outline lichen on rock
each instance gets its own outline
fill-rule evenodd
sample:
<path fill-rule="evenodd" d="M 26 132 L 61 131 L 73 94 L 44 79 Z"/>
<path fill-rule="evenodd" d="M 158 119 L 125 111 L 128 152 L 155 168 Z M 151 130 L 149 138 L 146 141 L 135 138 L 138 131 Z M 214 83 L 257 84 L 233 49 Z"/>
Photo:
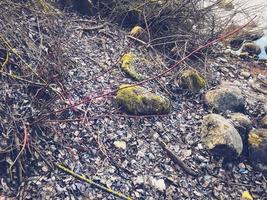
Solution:
<path fill-rule="evenodd" d="M 142 80 L 142 75 L 137 72 L 134 65 L 135 65 L 136 57 L 133 53 L 127 53 L 123 55 L 121 59 L 121 69 L 132 78 L 135 80 L 139 81 Z"/>
<path fill-rule="evenodd" d="M 223 112 L 228 111 L 226 110 L 235 111 L 241 111 L 244 107 L 244 99 L 241 90 L 237 87 L 226 84 L 221 84 L 217 89 L 211 90 L 207 92 L 206 93 L 204 98 L 205 104 L 213 108 L 218 111 Z"/>
<path fill-rule="evenodd" d="M 125 84 L 126 85 L 122 84 L 119 88 L 117 92 L 116 99 L 117 101 L 128 113 L 138 115 L 142 115 L 163 114 L 168 114 L 170 111 L 171 106 L 170 101 L 166 98 L 162 96 L 149 91 L 143 87 L 139 86 L 133 86 Z"/>
<path fill-rule="evenodd" d="M 233 155 L 240 155 L 243 150 L 243 145 L 242 140 L 238 132 L 230 122 L 220 115 L 216 114 L 208 114 L 203 118 L 203 122 L 201 128 L 201 138 L 203 145 L 217 155 L 229 159 L 234 159 Z"/>
<path fill-rule="evenodd" d="M 267 129 L 259 128 L 261 129 L 255 129 L 251 131 L 250 131 L 248 140 L 249 146 L 249 158 L 252 165 L 256 168 L 261 171 L 266 175 L 267 175 Z"/>
<path fill-rule="evenodd" d="M 202 89 L 205 88 L 206 84 L 206 80 L 205 79 L 198 71 L 194 70 L 185 70 L 181 75 L 179 84 L 180 86 L 189 90 L 193 92 L 197 92 Z"/>

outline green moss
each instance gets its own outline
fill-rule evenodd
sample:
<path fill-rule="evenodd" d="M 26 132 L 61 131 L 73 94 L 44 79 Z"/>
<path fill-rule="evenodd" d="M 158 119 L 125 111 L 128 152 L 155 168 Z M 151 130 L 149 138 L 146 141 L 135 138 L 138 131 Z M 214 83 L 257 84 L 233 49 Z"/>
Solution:
<path fill-rule="evenodd" d="M 137 109 L 136 106 L 137 105 L 141 103 L 142 99 L 142 97 L 136 93 L 136 91 L 139 87 L 138 86 L 122 85 L 121 85 L 118 90 L 116 98 L 119 103 L 127 110 L 132 113 Z"/>
<path fill-rule="evenodd" d="M 142 77 L 138 72 L 136 72 L 134 65 L 136 59 L 135 55 L 131 53 L 127 53 L 126 55 L 125 53 L 121 59 L 122 64 L 121 65 L 122 70 L 131 77 L 135 80 L 139 81 L 143 78 Z"/>
<path fill-rule="evenodd" d="M 170 110 L 170 104 L 169 100 L 161 96 L 148 91 L 148 90 L 140 86 L 124 85 L 120 86 L 118 91 L 116 97 L 117 102 L 127 111 L 130 113 L 135 114 L 143 114 L 147 115 L 154 114 L 165 114 L 169 112 Z"/>
<path fill-rule="evenodd" d="M 183 72 L 181 77 L 180 84 L 183 87 L 190 90 L 190 91 L 195 92 L 199 91 L 201 89 L 205 88 L 206 84 L 205 78 L 198 72 L 195 70 L 187 70 Z"/>

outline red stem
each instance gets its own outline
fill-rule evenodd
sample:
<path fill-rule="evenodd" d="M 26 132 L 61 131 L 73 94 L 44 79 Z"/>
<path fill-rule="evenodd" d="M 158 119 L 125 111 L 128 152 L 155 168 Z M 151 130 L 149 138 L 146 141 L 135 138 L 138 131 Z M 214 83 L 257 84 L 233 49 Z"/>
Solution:
<path fill-rule="evenodd" d="M 238 32 L 250 24 L 256 17 L 256 16 L 244 25 L 230 32 L 229 33 L 219 37 L 216 39 L 204 45 L 202 45 L 197 48 L 177 62 L 171 67 L 159 74 L 153 77 L 146 79 L 135 84 L 133 84 L 129 86 L 128 87 L 131 87 L 141 85 L 147 82 L 158 78 L 166 75 L 171 71 L 177 67 L 178 67 L 179 64 L 183 62 L 191 56 L 197 52 L 203 49 L 216 43 L 225 39 Z M 68 107 L 54 111 L 53 114 L 58 113 L 77 106 L 91 101 L 98 98 L 104 97 L 109 95 L 113 95 L 120 89 L 116 89 L 109 92 L 93 97 L 86 98 L 86 97 L 82 100 L 75 103 Z M 127 88 L 127 86 L 125 87 L 126 88 Z"/>

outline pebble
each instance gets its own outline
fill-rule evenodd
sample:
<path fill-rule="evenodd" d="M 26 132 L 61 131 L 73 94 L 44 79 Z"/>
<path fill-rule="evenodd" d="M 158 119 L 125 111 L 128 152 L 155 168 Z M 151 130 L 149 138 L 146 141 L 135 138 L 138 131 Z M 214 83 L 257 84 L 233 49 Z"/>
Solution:
<path fill-rule="evenodd" d="M 223 58 L 224 57 L 219 57 L 219 59 L 218 60 L 223 63 L 227 63 L 228 62 L 227 59 Z"/>
<path fill-rule="evenodd" d="M 124 141 L 114 141 L 114 145 L 118 148 L 125 150 L 126 148 L 126 142 Z"/>
<path fill-rule="evenodd" d="M 224 73 L 228 73 L 229 71 L 230 70 L 225 67 L 221 67 L 223 68 L 220 68 L 220 71 Z"/>
<path fill-rule="evenodd" d="M 244 71 L 243 71 L 240 73 L 241 76 L 247 79 L 252 75 L 248 72 Z"/>
<path fill-rule="evenodd" d="M 151 184 L 157 189 L 161 191 L 162 191 L 166 190 L 166 186 L 164 180 L 162 179 L 158 179 L 152 178 L 151 180 Z"/>

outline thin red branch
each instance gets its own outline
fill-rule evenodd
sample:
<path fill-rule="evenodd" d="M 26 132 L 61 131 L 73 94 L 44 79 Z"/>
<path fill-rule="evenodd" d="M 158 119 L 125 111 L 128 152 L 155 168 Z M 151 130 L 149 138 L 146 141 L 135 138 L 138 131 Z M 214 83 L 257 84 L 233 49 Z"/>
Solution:
<path fill-rule="evenodd" d="M 250 24 L 256 17 L 256 16 L 244 25 L 228 33 L 221 36 L 216 39 L 205 44 L 200 46 L 187 55 L 182 58 L 182 59 L 178 61 L 171 67 L 159 74 L 153 77 L 146 79 L 135 84 L 130 85 L 129 87 L 141 85 L 149 81 L 154 80 L 163 76 L 167 76 L 166 75 L 177 67 L 183 62 L 191 56 L 199 51 L 208 47 L 221 41 L 222 41 L 238 32 Z M 53 113 L 52 111 L 53 114 L 65 111 L 66 110 L 91 101 L 98 98 L 102 98 L 111 95 L 113 95 L 119 90 L 117 89 L 92 97 L 86 97 L 82 100 L 72 104 L 72 105 L 62 109 L 56 110 Z"/>

